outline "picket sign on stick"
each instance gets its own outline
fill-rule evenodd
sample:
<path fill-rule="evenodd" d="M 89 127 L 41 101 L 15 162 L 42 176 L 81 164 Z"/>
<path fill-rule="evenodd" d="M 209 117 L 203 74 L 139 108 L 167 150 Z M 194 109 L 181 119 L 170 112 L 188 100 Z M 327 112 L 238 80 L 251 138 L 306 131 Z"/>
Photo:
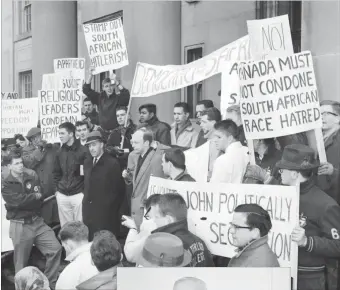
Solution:
<path fill-rule="evenodd" d="M 327 162 L 327 158 L 324 144 L 324 140 L 322 130 L 321 128 L 318 128 L 314 129 L 314 130 L 316 141 L 317 149 L 319 157 L 319 159 L 320 163 L 325 163 Z"/>

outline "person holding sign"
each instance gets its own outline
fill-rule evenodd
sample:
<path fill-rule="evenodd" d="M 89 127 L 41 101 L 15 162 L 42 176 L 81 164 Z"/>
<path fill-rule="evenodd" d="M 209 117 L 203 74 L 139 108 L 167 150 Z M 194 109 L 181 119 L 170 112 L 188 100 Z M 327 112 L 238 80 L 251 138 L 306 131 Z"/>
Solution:
<path fill-rule="evenodd" d="M 281 174 L 282 184 L 293 186 L 300 185 L 300 224 L 296 227 L 292 233 L 292 240 L 296 242 L 299 247 L 298 266 L 298 290 L 325 290 L 325 272 L 326 258 L 340 258 L 340 207 L 333 198 L 332 198 L 315 185 L 314 173 L 320 165 L 315 158 L 314 150 L 305 145 L 297 144 L 285 146 L 282 158 L 277 164 Z"/>
<path fill-rule="evenodd" d="M 119 106 L 127 106 L 130 98 L 130 94 L 128 90 L 124 88 L 116 78 L 112 80 L 109 78 L 105 78 L 102 82 L 103 91 L 99 93 L 91 89 L 91 84 L 95 68 L 91 66 L 89 70 L 90 74 L 87 81 L 83 87 L 83 93 L 90 99 L 93 104 L 97 105 L 99 113 L 99 123 L 100 127 L 104 130 L 105 134 L 105 139 L 107 139 L 108 135 L 118 126 L 116 114 L 116 108 Z"/>
<path fill-rule="evenodd" d="M 231 221 L 229 231 L 232 237 L 233 243 L 238 249 L 238 253 L 229 262 L 228 267 L 281 267 L 274 252 L 270 248 L 268 244 L 268 234 L 272 227 L 271 219 L 269 213 L 257 204 L 243 204 L 235 207 L 232 223 Z"/>
<path fill-rule="evenodd" d="M 335 101 L 322 101 L 321 104 L 321 108 L 323 123 L 323 130 L 324 142 L 328 163 L 321 164 L 318 171 L 318 185 L 328 194 L 332 197 L 340 204 L 340 178 L 339 174 L 340 166 L 340 103 Z"/>
<path fill-rule="evenodd" d="M 238 141 L 238 127 L 233 121 L 229 120 L 224 120 L 219 122 L 214 125 L 215 131 L 215 143 L 217 150 L 226 152 L 217 158 L 215 162 L 213 167 L 212 176 L 209 182 L 218 183 L 241 183 L 248 164 L 250 160 L 249 159 L 248 148 L 242 145 L 240 141 Z"/>

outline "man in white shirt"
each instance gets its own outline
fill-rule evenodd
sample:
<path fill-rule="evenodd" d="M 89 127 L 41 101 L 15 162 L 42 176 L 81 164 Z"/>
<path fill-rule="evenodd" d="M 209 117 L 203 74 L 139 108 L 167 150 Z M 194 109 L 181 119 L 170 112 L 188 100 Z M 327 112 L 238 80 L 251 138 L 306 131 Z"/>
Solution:
<path fill-rule="evenodd" d="M 65 224 L 61 229 L 59 235 L 62 245 L 65 249 L 66 253 L 66 260 L 70 262 L 61 273 L 56 284 L 56 290 L 67 290 L 76 289 L 76 286 L 94 276 L 98 274 L 99 272 L 92 262 L 90 251 L 91 243 L 88 242 L 89 231 L 86 225 L 79 221 L 73 221 Z"/>
<path fill-rule="evenodd" d="M 250 160 L 248 152 L 248 148 L 242 145 L 238 139 L 238 134 L 239 132 L 237 126 L 233 121 L 229 120 L 224 120 L 219 122 L 214 125 L 215 131 L 215 137 L 214 141 L 217 149 L 226 152 L 217 158 L 215 162 L 213 167 L 212 176 L 210 182 L 217 183 L 241 183 L 244 175 L 246 171 L 247 166 Z"/>

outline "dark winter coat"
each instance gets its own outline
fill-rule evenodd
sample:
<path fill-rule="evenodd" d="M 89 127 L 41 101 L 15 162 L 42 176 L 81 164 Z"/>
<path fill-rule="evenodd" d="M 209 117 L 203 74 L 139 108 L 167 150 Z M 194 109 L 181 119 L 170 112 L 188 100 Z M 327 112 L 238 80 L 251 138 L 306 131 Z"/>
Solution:
<path fill-rule="evenodd" d="M 85 118 L 89 118 L 91 123 L 95 125 L 99 125 L 99 115 L 97 111 L 95 110 L 97 109 L 93 109 L 92 112 L 88 113 L 90 112 L 86 112 L 83 114 L 87 117 Z"/>
<path fill-rule="evenodd" d="M 81 170 L 83 166 L 86 159 L 91 158 L 88 149 L 84 146 L 81 145 L 79 140 L 75 140 L 71 147 L 65 144 L 59 149 L 56 155 L 53 173 L 55 191 L 59 191 L 61 193 L 69 196 L 84 192 L 84 176 L 80 174 L 82 174 Z"/>
<path fill-rule="evenodd" d="M 200 238 L 193 234 L 188 230 L 188 224 L 186 219 L 182 221 L 176 222 L 157 229 L 151 233 L 162 232 L 169 233 L 174 235 L 181 239 L 183 243 L 185 250 L 189 250 L 192 256 L 192 260 L 191 267 L 214 267 L 214 265 L 211 254 L 204 242 Z"/>
<path fill-rule="evenodd" d="M 259 239 L 254 241 L 245 247 L 235 256 L 229 261 L 228 267 L 280 267 L 277 257 L 274 253 L 270 248 L 268 244 L 268 236 L 264 236 Z"/>
<path fill-rule="evenodd" d="M 186 171 L 183 171 L 182 173 L 177 176 L 174 180 L 177 181 L 195 182 L 195 179 L 190 176 Z"/>
<path fill-rule="evenodd" d="M 28 168 L 33 170 L 37 173 L 42 191 L 43 197 L 45 199 L 55 194 L 54 188 L 53 173 L 53 169 L 57 152 L 59 148 L 58 149 L 58 145 L 48 144 L 42 151 L 38 148 L 34 150 L 31 154 L 31 158 L 24 160 L 24 165 Z M 43 204 L 42 211 L 42 216 L 44 219 L 46 224 L 59 223 L 59 218 L 57 204 L 56 199 L 54 198 Z"/>
<path fill-rule="evenodd" d="M 18 180 L 10 173 L 3 181 L 2 188 L 2 194 L 7 212 L 6 218 L 9 220 L 29 219 L 35 216 L 40 216 L 42 203 L 43 198 L 38 199 L 35 193 L 37 192 L 41 193 L 41 191 L 38 177 L 35 172 L 28 173 L 24 170 L 23 177 L 23 184 Z"/>
<path fill-rule="evenodd" d="M 86 82 L 83 86 L 83 93 L 91 100 L 93 104 L 97 105 L 99 113 L 99 125 L 105 130 L 111 130 L 119 126 L 118 125 L 116 114 L 116 108 L 120 106 L 127 106 L 130 98 L 130 94 L 128 90 L 124 88 L 120 91 L 120 94 L 116 94 L 115 91 L 108 97 L 105 91 L 99 93 L 91 89 L 91 84 L 86 84 Z"/>
<path fill-rule="evenodd" d="M 331 137 L 325 142 L 325 146 L 327 161 L 332 164 L 334 168 L 334 172 L 332 176 L 326 176 L 324 175 L 318 176 L 318 186 L 329 195 L 336 200 L 339 205 L 340 203 L 340 176 L 339 172 L 340 168 L 340 130 Z"/>
<path fill-rule="evenodd" d="M 91 240 L 93 235 L 96 231 L 103 230 L 109 230 L 118 237 L 120 224 L 119 210 L 124 196 L 124 182 L 122 178 L 120 166 L 118 160 L 107 153 L 104 153 L 97 162 L 97 164 L 93 167 L 93 158 L 87 159 L 84 166 L 85 186 L 82 210 L 83 210 L 83 221 L 89 228 Z"/>
<path fill-rule="evenodd" d="M 145 123 L 140 124 L 139 127 L 145 127 L 150 130 L 154 133 L 154 140 L 164 145 L 170 146 L 171 144 L 171 137 L 170 133 L 171 129 L 170 125 L 164 122 L 159 121 L 157 117 L 155 116 Z"/>

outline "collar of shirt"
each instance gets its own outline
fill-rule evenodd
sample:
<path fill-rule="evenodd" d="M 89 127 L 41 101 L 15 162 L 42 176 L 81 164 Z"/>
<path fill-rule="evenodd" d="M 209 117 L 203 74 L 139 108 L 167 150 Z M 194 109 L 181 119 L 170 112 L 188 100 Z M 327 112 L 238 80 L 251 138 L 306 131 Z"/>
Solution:
<path fill-rule="evenodd" d="M 87 139 L 83 141 L 84 140 L 78 139 L 80 140 L 80 144 L 84 146 L 85 146 L 85 145 L 87 141 Z"/>
<path fill-rule="evenodd" d="M 92 243 L 88 243 L 81 246 L 76 249 L 65 258 L 66 261 L 70 261 L 71 262 L 75 260 L 78 256 L 85 252 L 90 251 L 90 246 L 91 248 Z"/>
<path fill-rule="evenodd" d="M 240 141 L 237 141 L 233 143 L 228 146 L 225 152 L 225 154 L 226 154 L 234 150 L 236 150 L 242 147 L 243 147 L 243 146 Z"/>
<path fill-rule="evenodd" d="M 97 164 L 99 160 L 102 156 L 103 154 L 103 152 L 100 156 L 96 157 L 93 158 L 93 163 L 96 158 L 97 160 Z"/>

